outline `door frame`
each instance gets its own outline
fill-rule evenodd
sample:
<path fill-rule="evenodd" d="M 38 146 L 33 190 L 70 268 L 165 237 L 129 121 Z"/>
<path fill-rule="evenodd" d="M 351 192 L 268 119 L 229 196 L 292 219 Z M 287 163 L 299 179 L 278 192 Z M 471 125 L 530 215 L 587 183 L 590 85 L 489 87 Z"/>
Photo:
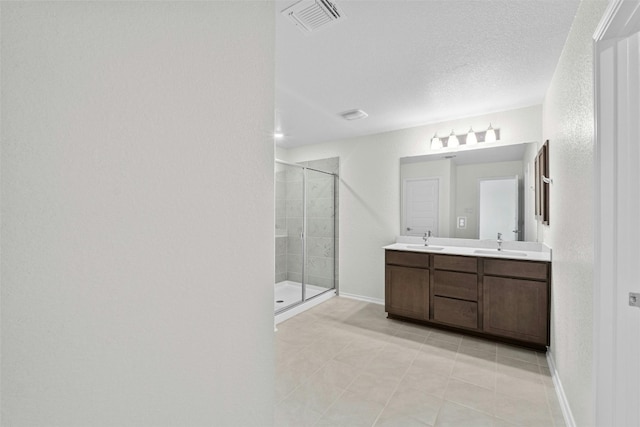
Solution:
<path fill-rule="evenodd" d="M 638 227 L 636 220 L 629 224 L 617 224 L 628 186 L 617 181 L 616 173 L 620 152 L 626 153 L 633 142 L 621 135 L 624 129 L 631 129 L 633 123 L 621 123 L 617 106 L 617 88 L 619 77 L 616 51 L 611 51 L 612 66 L 611 79 L 603 80 L 607 73 L 601 72 L 606 65 L 600 54 L 615 46 L 618 40 L 634 34 L 640 30 L 640 3 L 636 0 L 611 0 L 594 34 L 593 60 L 595 122 L 594 135 L 594 259 L 593 307 L 594 311 L 593 380 L 594 417 L 595 425 L 611 425 L 640 426 L 640 413 L 634 393 L 638 393 L 639 367 L 633 355 L 639 353 L 640 329 L 637 325 L 621 323 L 620 318 L 627 315 L 640 317 L 640 310 L 636 313 L 626 310 L 639 310 L 628 306 L 624 297 L 626 292 L 624 280 L 629 271 L 625 250 L 638 251 L 619 237 L 618 225 L 626 227 Z M 624 344 L 629 351 L 619 351 Z"/>
<path fill-rule="evenodd" d="M 436 217 L 436 225 L 437 229 L 436 236 L 440 235 L 440 214 L 441 194 L 440 196 L 441 188 L 441 177 L 417 177 L 415 178 L 407 178 L 403 179 L 402 183 L 401 206 L 402 211 L 401 214 L 401 224 L 400 235 L 405 236 L 410 236 L 406 233 L 407 211 L 407 191 L 406 186 L 409 181 L 437 181 L 437 192 L 438 214 Z"/>

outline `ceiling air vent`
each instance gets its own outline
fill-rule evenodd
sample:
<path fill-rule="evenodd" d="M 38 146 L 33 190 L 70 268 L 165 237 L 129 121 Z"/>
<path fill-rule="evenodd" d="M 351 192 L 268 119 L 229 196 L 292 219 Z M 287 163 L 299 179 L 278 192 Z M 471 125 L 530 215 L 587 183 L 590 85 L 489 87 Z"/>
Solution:
<path fill-rule="evenodd" d="M 368 114 L 362 110 L 358 109 L 357 109 L 346 111 L 338 114 L 347 120 L 355 120 L 364 118 L 368 117 Z"/>
<path fill-rule="evenodd" d="M 336 5 L 327 0 L 302 0 L 282 11 L 281 13 L 287 16 L 303 33 L 307 34 L 315 32 L 345 18 L 345 15 L 340 11 Z"/>

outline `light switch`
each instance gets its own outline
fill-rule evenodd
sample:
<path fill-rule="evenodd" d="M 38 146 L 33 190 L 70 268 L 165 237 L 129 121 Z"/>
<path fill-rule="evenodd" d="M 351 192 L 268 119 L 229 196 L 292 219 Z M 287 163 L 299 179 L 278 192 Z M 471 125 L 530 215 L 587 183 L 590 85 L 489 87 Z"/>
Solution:
<path fill-rule="evenodd" d="M 640 308 L 640 293 L 629 293 L 629 306 L 633 306 L 638 307 Z"/>
<path fill-rule="evenodd" d="M 457 217 L 457 228 L 460 229 L 466 229 L 467 219 L 467 217 L 463 216 L 459 216 L 461 217 Z"/>

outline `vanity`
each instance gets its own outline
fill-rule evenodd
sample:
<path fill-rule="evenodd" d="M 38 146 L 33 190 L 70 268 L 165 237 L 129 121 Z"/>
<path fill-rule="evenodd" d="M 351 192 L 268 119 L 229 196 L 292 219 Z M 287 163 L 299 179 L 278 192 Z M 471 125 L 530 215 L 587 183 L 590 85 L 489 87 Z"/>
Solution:
<path fill-rule="evenodd" d="M 545 143 L 540 151 L 537 142 L 503 143 L 497 145 L 483 144 L 436 150 L 423 155 L 400 158 L 400 233 L 395 244 L 385 246 L 385 306 L 388 317 L 456 331 L 545 351 L 550 341 L 551 249 L 538 241 L 538 225 L 549 225 L 548 210 L 548 169 Z"/>
<path fill-rule="evenodd" d="M 546 351 L 549 344 L 551 273 L 551 252 L 542 244 L 525 244 L 525 250 L 506 249 L 501 251 L 487 247 L 473 247 L 474 241 L 462 241 L 466 246 L 447 246 L 440 244 L 426 246 L 417 244 L 397 243 L 385 247 L 385 308 L 389 318 L 411 321 Z M 487 245 L 487 241 L 476 241 L 479 246 Z"/>

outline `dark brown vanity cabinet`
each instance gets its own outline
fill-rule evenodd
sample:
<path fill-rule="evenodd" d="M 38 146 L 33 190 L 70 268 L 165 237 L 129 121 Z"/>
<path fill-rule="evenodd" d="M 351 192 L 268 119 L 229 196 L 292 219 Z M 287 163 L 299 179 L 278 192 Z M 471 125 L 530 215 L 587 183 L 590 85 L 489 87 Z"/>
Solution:
<path fill-rule="evenodd" d="M 496 260 L 484 260 L 484 286 L 483 299 L 485 308 L 483 317 L 484 331 L 491 334 L 547 346 L 549 342 L 549 263 L 542 263 Z"/>
<path fill-rule="evenodd" d="M 446 255 L 386 250 L 386 273 L 385 306 L 389 317 L 405 318 L 433 325 L 439 325 L 479 335 L 543 349 L 549 342 L 550 263 L 466 256 Z"/>
<path fill-rule="evenodd" d="M 404 253 L 393 251 L 387 251 L 386 255 L 385 302 L 385 310 L 396 315 L 418 320 L 429 320 L 429 258 L 417 253 Z"/>

